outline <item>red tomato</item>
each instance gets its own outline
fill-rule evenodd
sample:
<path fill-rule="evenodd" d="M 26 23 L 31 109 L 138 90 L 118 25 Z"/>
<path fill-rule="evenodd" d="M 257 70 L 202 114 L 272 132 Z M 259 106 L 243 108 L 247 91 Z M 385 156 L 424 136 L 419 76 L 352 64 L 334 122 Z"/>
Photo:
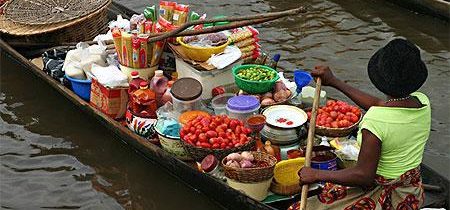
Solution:
<path fill-rule="evenodd" d="M 195 136 L 196 134 L 197 136 L 202 133 L 202 130 L 201 129 L 197 129 L 195 132 Z"/>
<path fill-rule="evenodd" d="M 217 132 L 213 131 L 207 131 L 206 134 L 209 138 L 217 137 Z"/>
<path fill-rule="evenodd" d="M 206 126 L 201 129 L 203 132 L 206 132 L 210 130 L 209 127 Z"/>
<path fill-rule="evenodd" d="M 193 134 L 194 135 L 191 135 L 189 140 L 193 141 L 191 142 L 196 142 L 197 140 L 197 135 Z"/>
<path fill-rule="evenodd" d="M 242 129 L 241 126 L 237 126 L 235 130 L 235 134 L 238 135 L 240 135 L 242 133 Z"/>
<path fill-rule="evenodd" d="M 333 119 L 336 119 L 338 115 L 339 114 L 335 111 L 331 111 L 330 113 L 330 117 Z"/>
<path fill-rule="evenodd" d="M 329 123 L 328 123 L 323 126 L 330 128 L 331 128 L 331 124 Z"/>
<path fill-rule="evenodd" d="M 350 121 L 350 117 L 347 115 L 343 117 L 343 120 Z"/>
<path fill-rule="evenodd" d="M 203 142 L 199 144 L 201 145 L 200 146 L 204 148 L 211 148 L 211 145 L 209 143 Z"/>
<path fill-rule="evenodd" d="M 326 106 L 333 106 L 335 103 L 335 101 L 333 100 L 329 100 L 326 102 Z"/>
<path fill-rule="evenodd" d="M 220 144 L 220 148 L 223 149 L 228 145 L 227 143 L 223 142 Z"/>
<path fill-rule="evenodd" d="M 230 125 L 231 119 L 227 117 L 226 116 L 223 120 L 224 123 L 228 125 L 229 123 Z"/>
<path fill-rule="evenodd" d="M 239 121 L 234 119 L 230 121 L 230 128 L 235 129 L 236 127 L 239 123 Z"/>
<path fill-rule="evenodd" d="M 216 149 L 220 148 L 220 145 L 217 143 L 213 143 L 215 144 L 212 144 L 211 148 Z"/>
<path fill-rule="evenodd" d="M 227 138 L 227 134 L 224 132 L 219 132 L 218 135 L 223 138 Z"/>
<path fill-rule="evenodd" d="M 353 123 L 357 123 L 359 119 L 355 114 L 353 117 L 352 115 L 350 121 Z"/>
<path fill-rule="evenodd" d="M 244 127 L 243 131 L 244 131 L 245 134 L 250 134 L 251 133 L 251 129 L 250 128 Z"/>
<path fill-rule="evenodd" d="M 343 119 L 345 115 L 341 113 L 338 113 L 337 121 L 338 120 L 342 120 Z"/>
<path fill-rule="evenodd" d="M 215 130 L 217 133 L 224 132 L 225 132 L 224 129 L 223 129 L 219 126 L 220 127 L 216 127 Z"/>
<path fill-rule="evenodd" d="M 331 124 L 331 127 L 334 128 L 339 128 L 338 122 L 337 121 L 333 121 Z"/>
<path fill-rule="evenodd" d="M 242 146 L 242 144 L 241 143 L 237 143 L 233 146 L 236 147 Z"/>
<path fill-rule="evenodd" d="M 332 117 L 327 117 L 326 119 L 326 123 L 329 124 L 334 121 Z M 329 127 L 328 125 L 327 127 Z"/>
<path fill-rule="evenodd" d="M 190 127 L 190 129 L 189 129 L 191 134 L 194 134 L 196 130 L 196 128 L 194 127 Z"/>

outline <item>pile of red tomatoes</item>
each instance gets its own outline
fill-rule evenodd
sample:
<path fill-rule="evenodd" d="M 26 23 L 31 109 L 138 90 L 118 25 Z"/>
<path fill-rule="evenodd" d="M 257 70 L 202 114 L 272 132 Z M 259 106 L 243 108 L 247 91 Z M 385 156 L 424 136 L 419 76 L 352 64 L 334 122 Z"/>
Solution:
<path fill-rule="evenodd" d="M 235 119 L 231 119 L 224 115 L 219 115 L 217 116 L 199 116 L 185 124 L 180 131 L 180 136 L 182 140 L 197 147 L 215 149 L 230 149 L 235 147 L 239 147 L 246 144 L 250 139 L 249 134 L 251 133 L 251 129 L 244 126 L 242 121 Z"/>
<path fill-rule="evenodd" d="M 353 125 L 358 122 L 361 116 L 361 112 L 358 107 L 347 104 L 347 102 L 330 100 L 326 102 L 326 106 L 318 109 L 318 113 L 316 120 L 316 126 L 320 126 L 330 128 L 344 128 L 349 127 Z M 308 118 L 309 120 L 311 116 L 311 112 L 307 112 Z"/>

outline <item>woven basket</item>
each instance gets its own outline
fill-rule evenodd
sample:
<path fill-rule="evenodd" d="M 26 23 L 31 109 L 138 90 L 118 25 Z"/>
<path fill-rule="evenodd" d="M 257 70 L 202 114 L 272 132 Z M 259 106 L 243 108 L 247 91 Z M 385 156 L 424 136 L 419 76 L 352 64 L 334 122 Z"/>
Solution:
<path fill-rule="evenodd" d="M 246 151 L 251 150 L 255 147 L 256 141 L 253 139 L 246 144 L 239 147 L 237 147 L 229 149 L 209 149 L 205 148 L 197 147 L 185 142 L 185 141 L 181 140 L 182 144 L 186 151 L 190 154 L 191 158 L 197 161 L 201 161 L 205 157 L 210 154 L 213 154 L 218 160 L 222 159 L 228 155 L 228 154 L 241 151 Z"/>
<path fill-rule="evenodd" d="M 301 188 L 300 184 L 288 185 L 290 186 L 281 185 L 274 180 L 273 179 L 269 190 L 276 194 L 288 196 L 300 193 L 301 192 Z"/>
<path fill-rule="evenodd" d="M 41 43 L 54 43 L 75 42 L 92 40 L 97 34 L 104 33 L 108 30 L 108 23 L 107 8 L 110 4 L 112 0 L 108 0 L 107 3 L 97 10 L 88 15 L 75 19 L 67 21 L 51 24 L 30 25 L 18 23 L 14 23 L 13 21 L 6 19 L 5 15 L 0 15 L 0 31 L 3 37 L 7 40 L 18 42 Z"/>
<path fill-rule="evenodd" d="M 7 19 L 15 23 L 19 23 L 28 25 L 32 25 L 53 24 L 76 19 L 88 15 L 109 3 L 109 0 L 79 0 L 75 1 L 71 0 L 60 0 L 56 1 L 52 0 L 10 0 L 4 8 L 4 14 Z"/>
<path fill-rule="evenodd" d="M 226 166 L 226 161 L 224 157 L 222 160 L 222 166 L 224 169 L 225 175 L 226 177 L 237 181 L 243 183 L 252 183 L 264 181 L 269 179 L 273 177 L 274 173 L 273 173 L 275 165 L 277 161 L 275 157 L 269 154 L 265 153 L 252 151 L 253 158 L 258 161 L 264 161 L 270 164 L 269 166 L 261 168 L 237 168 Z"/>
<path fill-rule="evenodd" d="M 350 126 L 345 128 L 331 128 L 320 126 L 316 126 L 315 130 L 315 134 L 322 136 L 333 137 L 344 137 L 349 135 L 357 128 L 363 117 L 362 113 L 361 116 L 359 118 L 358 122 L 357 122 Z M 311 108 L 308 108 L 304 110 L 306 112 L 311 111 Z M 308 123 L 308 126 L 310 126 L 310 123 Z"/>

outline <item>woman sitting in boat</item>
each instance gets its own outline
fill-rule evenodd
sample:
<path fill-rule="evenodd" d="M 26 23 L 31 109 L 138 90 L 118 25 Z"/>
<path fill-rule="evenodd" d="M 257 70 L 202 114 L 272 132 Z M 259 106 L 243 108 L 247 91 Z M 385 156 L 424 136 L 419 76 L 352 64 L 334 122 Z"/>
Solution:
<path fill-rule="evenodd" d="M 309 198 L 307 202 L 307 209 L 419 209 L 423 202 L 424 196 L 419 168 L 422 158 L 425 145 L 430 133 L 431 117 L 430 101 L 424 94 L 416 92 L 424 83 L 428 75 L 426 66 L 421 59 L 419 49 L 409 41 L 402 39 L 395 39 L 379 50 L 372 56 L 368 64 L 368 75 L 375 87 L 386 95 L 386 100 L 372 96 L 357 89 L 336 78 L 327 66 L 317 66 L 311 74 L 322 79 L 323 85 L 327 85 L 338 89 L 367 111 L 360 124 L 357 140 L 360 145 L 360 151 L 357 164 L 353 167 L 336 171 L 317 170 L 305 166 L 299 171 L 300 183 L 309 184 L 320 182 L 326 182 L 323 191 L 317 196 Z M 294 209 L 299 208 L 299 202 L 290 207 Z"/>

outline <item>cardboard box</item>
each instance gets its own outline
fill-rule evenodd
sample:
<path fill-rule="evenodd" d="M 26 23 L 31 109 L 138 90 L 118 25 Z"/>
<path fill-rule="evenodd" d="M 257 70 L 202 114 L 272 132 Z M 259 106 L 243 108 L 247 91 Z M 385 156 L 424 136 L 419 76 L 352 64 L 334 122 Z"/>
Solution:
<path fill-rule="evenodd" d="M 128 87 L 111 88 L 105 87 L 99 83 L 96 79 L 92 79 L 91 89 L 90 104 L 104 113 L 111 117 L 115 119 L 120 119 L 124 117 L 126 112 L 128 99 Z"/>

